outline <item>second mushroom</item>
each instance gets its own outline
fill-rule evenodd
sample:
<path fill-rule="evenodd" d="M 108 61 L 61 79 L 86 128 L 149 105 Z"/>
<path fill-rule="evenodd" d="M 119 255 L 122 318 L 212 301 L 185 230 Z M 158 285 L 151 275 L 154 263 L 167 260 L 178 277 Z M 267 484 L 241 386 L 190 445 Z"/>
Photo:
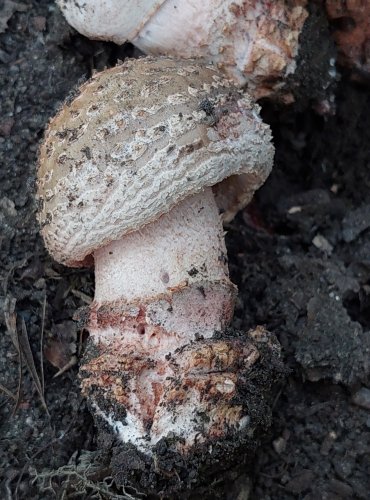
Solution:
<path fill-rule="evenodd" d="M 38 176 L 38 194 L 41 206 L 39 217 L 46 246 L 56 260 L 68 266 L 78 266 L 95 263 L 96 292 L 88 316 L 89 343 L 81 370 L 83 394 L 87 395 L 96 417 L 109 426 L 124 443 L 129 443 L 148 456 L 160 439 L 175 435 L 179 453 L 184 454 L 198 443 L 206 444 L 230 434 L 246 432 L 250 421 L 247 409 L 238 400 L 240 381 L 259 357 L 258 349 L 249 337 L 220 337 L 232 320 L 236 289 L 229 277 L 222 219 L 230 220 L 249 200 L 270 172 L 274 154 L 269 127 L 260 120 L 258 106 L 211 67 L 204 67 L 193 61 L 179 61 L 167 58 L 131 60 L 96 75 L 82 86 L 72 102 L 68 102 L 50 123 L 42 146 Z M 253 337 L 267 337 L 261 329 Z"/>

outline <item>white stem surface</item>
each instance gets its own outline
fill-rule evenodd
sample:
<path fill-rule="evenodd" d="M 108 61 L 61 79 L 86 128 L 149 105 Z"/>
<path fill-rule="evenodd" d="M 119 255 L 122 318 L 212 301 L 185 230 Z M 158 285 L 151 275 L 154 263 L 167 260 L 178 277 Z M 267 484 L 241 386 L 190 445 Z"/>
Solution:
<path fill-rule="evenodd" d="M 221 281 L 228 278 L 228 270 L 226 262 L 226 250 L 221 221 L 211 188 L 207 188 L 202 192 L 185 200 L 157 221 L 114 242 L 95 252 L 95 275 L 96 279 L 95 302 L 122 300 L 129 302 L 147 301 L 152 297 L 167 293 L 177 287 L 186 286 L 205 281 Z"/>

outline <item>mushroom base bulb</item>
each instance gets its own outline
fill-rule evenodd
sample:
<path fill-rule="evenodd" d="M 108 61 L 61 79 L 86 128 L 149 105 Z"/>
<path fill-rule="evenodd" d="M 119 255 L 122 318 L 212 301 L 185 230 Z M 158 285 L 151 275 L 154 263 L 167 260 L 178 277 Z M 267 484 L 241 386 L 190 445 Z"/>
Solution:
<path fill-rule="evenodd" d="M 132 445 L 136 453 L 154 463 L 161 444 L 171 442 L 171 450 L 166 454 L 167 458 L 175 453 L 182 461 L 191 460 L 194 453 L 204 450 L 208 460 L 212 455 L 212 448 L 226 441 L 229 447 L 252 439 L 258 425 L 251 411 L 253 404 L 248 386 L 250 377 L 261 369 L 261 356 L 279 358 L 280 352 L 277 342 L 262 328 L 235 337 L 224 335 L 232 319 L 237 288 L 230 282 L 221 220 L 211 187 L 199 193 L 188 198 L 152 224 L 104 247 L 95 252 L 96 286 L 95 299 L 90 309 L 88 328 L 90 335 L 84 363 L 81 367 L 82 389 L 92 408 L 98 427 L 112 432 L 122 446 Z"/>

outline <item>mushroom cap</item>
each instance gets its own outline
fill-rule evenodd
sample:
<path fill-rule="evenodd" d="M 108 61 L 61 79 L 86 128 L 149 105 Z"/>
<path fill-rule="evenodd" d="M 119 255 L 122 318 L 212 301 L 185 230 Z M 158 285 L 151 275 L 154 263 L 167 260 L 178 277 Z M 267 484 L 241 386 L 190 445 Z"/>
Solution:
<path fill-rule="evenodd" d="M 240 86 L 248 84 L 249 90 L 258 99 L 275 93 L 283 99 L 286 76 L 296 71 L 296 60 L 300 44 L 299 37 L 308 14 L 306 7 L 308 0 L 206 0 L 198 1 L 186 0 L 105 0 L 77 1 L 73 0 L 56 0 L 68 23 L 88 38 L 110 41 L 120 44 L 129 41 L 146 54 L 163 55 L 185 58 L 201 58 L 216 65 Z M 290 99 L 288 89 L 285 99 Z"/>
<path fill-rule="evenodd" d="M 39 220 L 46 246 L 55 260 L 70 266 L 84 265 L 86 258 L 97 249 L 156 220 L 185 198 L 202 191 L 206 186 L 217 186 L 215 194 L 219 208 L 229 220 L 240 207 L 245 205 L 270 172 L 274 151 L 269 127 L 260 120 L 258 106 L 252 103 L 250 97 L 221 76 L 211 67 L 205 67 L 194 61 L 147 57 L 128 61 L 121 65 L 94 75 L 91 80 L 82 85 L 72 101 L 68 100 L 57 115 L 50 122 L 41 148 L 38 175 Z"/>

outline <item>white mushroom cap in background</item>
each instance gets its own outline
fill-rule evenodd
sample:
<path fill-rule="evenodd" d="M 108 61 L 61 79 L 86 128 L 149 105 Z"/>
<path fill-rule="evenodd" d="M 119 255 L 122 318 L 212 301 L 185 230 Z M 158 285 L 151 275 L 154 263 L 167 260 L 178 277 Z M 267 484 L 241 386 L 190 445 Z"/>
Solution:
<path fill-rule="evenodd" d="M 91 0 L 87 2 L 80 0 L 56 0 L 67 20 L 76 30 L 90 38 L 111 41 L 121 44 L 128 40 L 147 54 L 159 54 L 190 58 L 201 58 L 215 64 L 239 85 L 247 84 L 254 97 L 259 98 L 279 90 L 284 84 L 284 78 L 295 71 L 299 45 L 299 37 L 308 14 L 305 8 L 308 0 L 214 0 L 195 1 L 191 0 Z"/>
<path fill-rule="evenodd" d="M 229 220 L 241 206 L 247 203 L 256 189 L 264 182 L 272 166 L 274 151 L 269 127 L 262 122 L 258 114 L 259 109 L 247 95 L 220 76 L 216 70 L 193 61 L 182 61 L 168 58 L 128 60 L 122 65 L 97 74 L 79 89 L 79 93 L 72 102 L 66 102 L 56 117 L 51 120 L 41 147 L 38 177 L 38 195 L 41 207 L 39 217 L 46 246 L 56 260 L 69 266 L 78 266 L 97 249 L 156 220 L 185 198 L 217 184 L 216 201 Z M 226 182 L 224 191 L 222 180 L 232 177 Z"/>
<path fill-rule="evenodd" d="M 86 0 L 57 0 L 57 3 L 65 15 L 69 23 L 80 33 L 89 38 L 112 41 L 118 44 L 121 44 L 136 37 L 142 28 L 151 18 L 166 0 Z"/>

